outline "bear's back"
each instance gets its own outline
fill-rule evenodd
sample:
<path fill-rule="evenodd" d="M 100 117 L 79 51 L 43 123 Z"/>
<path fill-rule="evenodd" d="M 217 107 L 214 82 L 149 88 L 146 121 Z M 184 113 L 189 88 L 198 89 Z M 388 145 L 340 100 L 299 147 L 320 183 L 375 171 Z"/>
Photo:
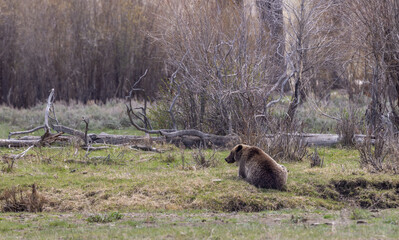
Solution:
<path fill-rule="evenodd" d="M 245 163 L 246 175 L 246 180 L 257 187 L 263 188 L 267 188 L 280 189 L 285 185 L 287 177 L 286 171 L 273 159 L 263 151 L 256 147 L 249 147 L 243 155 Z"/>

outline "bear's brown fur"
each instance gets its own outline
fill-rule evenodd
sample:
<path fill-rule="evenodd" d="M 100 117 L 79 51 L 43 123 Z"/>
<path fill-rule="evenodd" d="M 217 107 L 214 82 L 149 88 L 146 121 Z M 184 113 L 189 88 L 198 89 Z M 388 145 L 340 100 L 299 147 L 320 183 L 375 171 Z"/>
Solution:
<path fill-rule="evenodd" d="M 234 147 L 231 152 L 229 156 L 225 159 L 227 163 L 232 163 L 236 162 L 239 167 L 239 176 L 246 180 L 248 182 L 260 188 L 283 189 L 286 183 L 288 174 L 287 170 L 284 166 L 279 164 L 272 158 L 262 150 L 257 147 L 240 144 Z"/>

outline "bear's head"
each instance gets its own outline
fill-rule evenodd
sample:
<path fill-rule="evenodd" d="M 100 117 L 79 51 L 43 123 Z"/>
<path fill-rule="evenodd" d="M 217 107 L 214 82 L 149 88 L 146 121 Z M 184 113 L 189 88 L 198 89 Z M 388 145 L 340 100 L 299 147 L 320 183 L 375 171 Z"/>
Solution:
<path fill-rule="evenodd" d="M 288 173 L 289 172 L 287 168 L 283 165 L 280 164 L 278 165 L 282 168 L 284 172 Z"/>
<path fill-rule="evenodd" d="M 231 150 L 231 152 L 227 158 L 225 158 L 225 160 L 227 163 L 231 163 L 238 162 L 240 160 L 242 153 L 243 145 L 241 144 L 237 145 Z"/>

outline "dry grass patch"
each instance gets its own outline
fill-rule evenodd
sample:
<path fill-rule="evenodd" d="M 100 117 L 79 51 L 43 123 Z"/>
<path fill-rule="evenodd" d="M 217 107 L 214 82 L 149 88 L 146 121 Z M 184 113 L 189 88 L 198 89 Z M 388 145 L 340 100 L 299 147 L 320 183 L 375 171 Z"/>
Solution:
<path fill-rule="evenodd" d="M 46 198 L 41 195 L 37 192 L 36 185 L 32 184 L 32 189 L 30 193 L 22 190 L 20 187 L 13 187 L 10 189 L 3 190 L 2 194 L 0 196 L 0 201 L 3 201 L 2 208 L 2 212 L 42 212 L 44 207 L 47 202 Z"/>

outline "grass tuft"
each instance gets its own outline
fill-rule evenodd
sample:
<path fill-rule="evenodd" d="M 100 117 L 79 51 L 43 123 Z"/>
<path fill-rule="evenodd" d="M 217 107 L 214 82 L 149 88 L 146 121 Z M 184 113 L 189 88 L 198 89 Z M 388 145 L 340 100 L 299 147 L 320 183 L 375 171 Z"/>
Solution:
<path fill-rule="evenodd" d="M 113 222 L 119 220 L 123 218 L 123 215 L 118 212 L 113 212 L 111 213 L 101 214 L 97 214 L 88 218 L 87 217 L 87 222 L 92 223 L 106 223 Z"/>
<path fill-rule="evenodd" d="M 370 218 L 370 214 L 367 210 L 356 208 L 352 210 L 350 217 L 350 219 L 355 220 L 366 219 Z"/>

